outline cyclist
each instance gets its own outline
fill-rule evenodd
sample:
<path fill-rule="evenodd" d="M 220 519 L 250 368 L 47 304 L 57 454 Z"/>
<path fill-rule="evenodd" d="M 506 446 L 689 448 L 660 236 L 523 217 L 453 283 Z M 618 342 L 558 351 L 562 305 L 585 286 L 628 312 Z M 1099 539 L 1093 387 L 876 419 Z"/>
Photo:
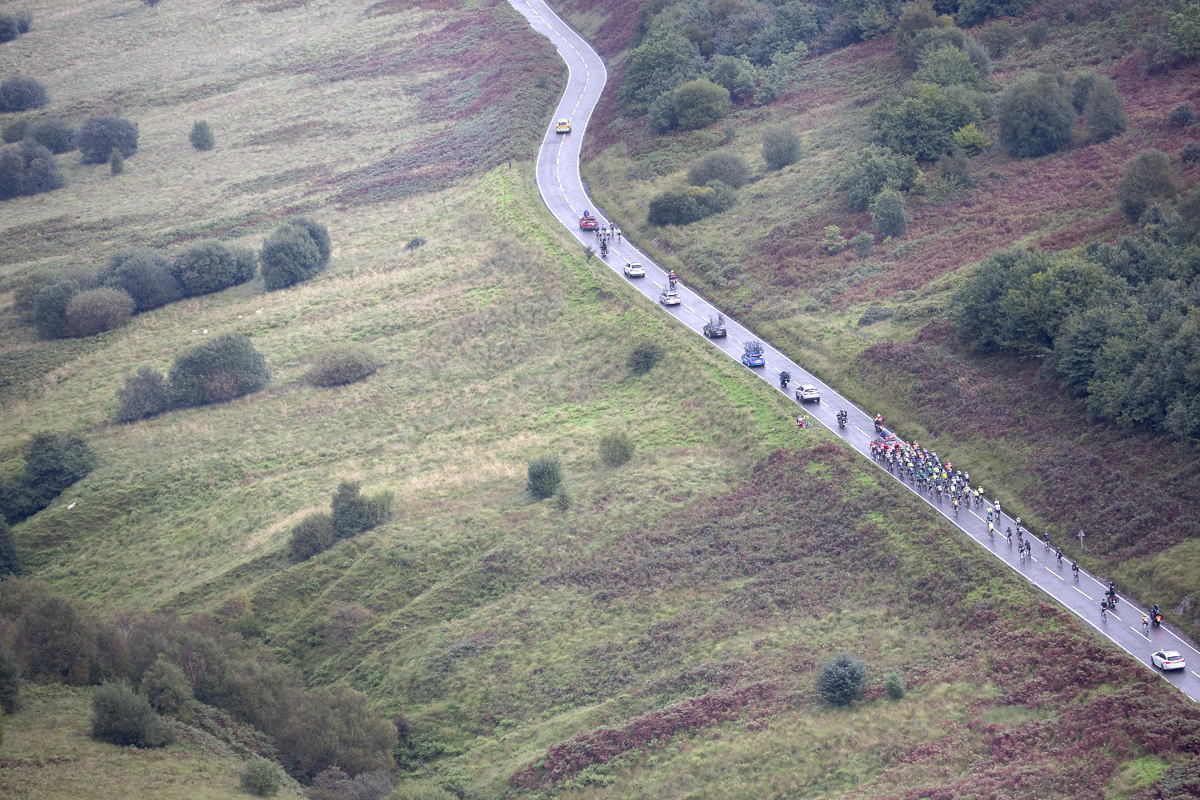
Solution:
<path fill-rule="evenodd" d="M 1048 530 L 1044 532 L 1043 540 L 1046 550 L 1050 550 L 1050 546 Z"/>
<path fill-rule="evenodd" d="M 1079 574 L 1079 567 L 1076 560 L 1072 560 L 1071 567 L 1074 576 L 1077 581 Z"/>
<path fill-rule="evenodd" d="M 989 522 L 988 525 L 988 529 L 989 539 L 994 539 L 994 525 Z"/>
<path fill-rule="evenodd" d="M 1011 548 L 1012 545 L 1012 533 L 1011 528 L 1006 530 L 1006 538 L 1008 543 Z"/>
<path fill-rule="evenodd" d="M 1102 602 L 1100 608 L 1100 613 L 1102 621 L 1106 621 L 1106 603 Z"/>
<path fill-rule="evenodd" d="M 1142 625 L 1143 633 L 1145 636 L 1148 632 L 1149 626 L 1149 619 L 1146 615 L 1142 615 Z"/>
<path fill-rule="evenodd" d="M 1062 564 L 1062 551 L 1060 546 L 1056 550 L 1057 565 L 1061 568 Z"/>
<path fill-rule="evenodd" d="M 958 515 L 959 507 L 959 499 L 955 496 L 952 501 L 953 510 L 956 517 Z"/>

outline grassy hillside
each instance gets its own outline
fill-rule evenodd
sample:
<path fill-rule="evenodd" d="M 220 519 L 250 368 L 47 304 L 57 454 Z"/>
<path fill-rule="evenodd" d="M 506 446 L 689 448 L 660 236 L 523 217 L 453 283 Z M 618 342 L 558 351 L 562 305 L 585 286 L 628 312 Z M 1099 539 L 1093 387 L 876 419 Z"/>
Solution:
<path fill-rule="evenodd" d="M 1041 159 L 1016 159 L 997 144 L 969 161 L 975 186 L 958 195 L 909 194 L 910 228 L 894 242 L 877 234 L 865 258 L 849 247 L 831 256 L 822 249 L 826 226 L 835 225 L 846 240 L 873 227 L 867 211 L 852 211 L 836 177 L 840 163 L 869 142 L 868 121 L 873 110 L 911 75 L 894 52 L 893 35 L 817 53 L 800 63 L 781 99 L 761 107 L 748 100 L 709 128 L 655 135 L 644 118 L 621 117 L 617 96 L 635 15 L 627 9 L 597 24 L 601 6 L 567 2 L 569 17 L 595 35 L 619 73 L 602 102 L 604 123 L 584 172 L 598 204 L 646 247 L 721 306 L 741 309 L 744 321 L 871 413 L 883 413 L 907 438 L 934 445 L 1039 530 L 1047 528 L 1066 547 L 1080 528 L 1089 534 L 1082 563 L 1115 579 L 1143 600 L 1176 610 L 1173 621 L 1200 635 L 1194 598 L 1200 590 L 1194 552 L 1200 473 L 1194 445 L 1145 428 L 1128 429 L 1092 415 L 1082 400 L 1064 391 L 1041 359 L 978 358 L 947 322 L 953 290 L 997 247 L 1026 247 L 1051 253 L 1136 232 L 1122 214 L 1116 188 L 1126 161 L 1150 147 L 1175 155 L 1199 130 L 1168 121 L 1168 112 L 1179 103 L 1196 101 L 1200 68 L 1194 63 L 1146 75 L 1140 42 L 1161 9 L 1133 1 L 1106 10 L 1036 5 L 1013 24 L 1021 35 L 1039 18 L 1049 22 L 1049 40 L 1038 49 L 1021 39 L 995 62 L 989 85 L 993 94 L 1025 71 L 1059 72 L 1067 82 L 1090 69 L 1110 77 L 1123 95 L 1129 122 L 1124 134 L 1092 144 L 1081 121 L 1069 146 Z M 691 225 L 660 227 L 647 223 L 648 202 L 665 189 L 683 184 L 686 171 L 700 156 L 719 148 L 742 156 L 754 174 L 735 208 Z M 803 149 L 796 164 L 772 172 L 761 155 L 762 131 L 783 122 L 799 134 Z M 1200 180 L 1198 167 L 1181 163 L 1179 179 L 1184 194 Z M 940 177 L 936 164 L 923 163 L 928 187 Z M 864 312 L 879 305 L 884 313 L 865 324 Z M 998 142 L 997 119 L 983 127 Z"/>
<path fill-rule="evenodd" d="M 30 576 L 93 603 L 108 617 L 160 609 L 209 614 L 224 630 L 260 640 L 312 686 L 350 685 L 398 723 L 397 777 L 413 783 L 460 787 L 475 796 L 651 797 L 1130 796 L 1195 784 L 1197 712 L 1174 690 L 1051 606 L 821 430 L 795 431 L 793 405 L 695 336 L 676 327 L 558 227 L 538 201 L 530 159 L 565 77 L 551 50 L 505 4 L 197 4 L 49 6 L 33 32 L 0 48 L 0 68 L 38 74 L 51 92 L 50 112 L 71 117 L 113 105 L 141 126 L 141 144 L 120 178 L 60 155 L 68 185 L 53 193 L 4 203 L 4 375 L 0 448 L 7 471 L 18 469 L 22 444 L 39 429 L 82 432 L 100 456 L 96 470 L 14 531 Z M 202 235 L 256 247 L 278 220 L 300 210 L 329 226 L 335 250 L 329 269 L 309 283 L 267 294 L 260 280 L 136 316 L 125 328 L 85 340 L 42 342 L 12 309 L 14 292 L 32 273 L 101 264 L 115 248 L 146 243 L 170 252 Z M 273 374 L 266 390 L 227 402 L 117 425 L 115 391 L 140 363 L 165 369 L 182 348 L 231 330 L 249 335 Z M 80 752 L 86 690 L 31 689 L 27 709 L 9 719 L 3 755 L 43 760 L 37 780 L 75 786 L 82 762 L 48 758 Z M 288 558 L 290 527 L 327 503 L 342 479 L 396 492 L 397 512 L 382 525 L 300 564 Z M 232 778 L 182 746 L 161 757 L 96 746 L 89 759 L 143 768 L 142 777 L 104 778 L 135 795 L 171 763 L 182 796 L 222 796 Z M 385 365 L 363 383 L 320 389 L 303 379 L 314 358 L 332 341 L 369 342 Z M 870 663 L 863 700 L 844 710 L 820 702 L 813 684 L 822 663 L 844 650 Z M 563 458 L 566 496 L 536 503 L 524 491 L 528 460 L 551 451 Z M 605 467 L 596 450 L 601 435 L 624 431 L 637 443 L 628 465 Z M 661 344 L 665 360 L 643 376 L 625 367 L 634 342 Z M 213 124 L 218 149 L 196 154 L 185 137 L 198 117 Z M 908 687 L 904 699 L 888 700 L 884 680 L 894 672 Z M 21 632 L 5 624 L 0 635 L 15 644 Z M 73 718 L 69 742 L 56 719 Z"/>

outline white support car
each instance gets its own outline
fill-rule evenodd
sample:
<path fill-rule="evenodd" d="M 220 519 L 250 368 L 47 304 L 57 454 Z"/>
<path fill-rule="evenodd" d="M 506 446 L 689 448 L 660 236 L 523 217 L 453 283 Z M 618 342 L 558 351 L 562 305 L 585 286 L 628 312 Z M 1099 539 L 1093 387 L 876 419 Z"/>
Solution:
<path fill-rule="evenodd" d="M 662 290 L 659 297 L 659 301 L 662 305 L 666 306 L 681 305 L 681 298 L 676 288 L 667 287 Z"/>
<path fill-rule="evenodd" d="M 641 277 L 645 277 L 646 273 L 645 269 L 640 262 L 632 262 L 626 261 L 623 268 L 624 274 L 627 278 Z"/>
<path fill-rule="evenodd" d="M 1156 652 L 1152 656 L 1152 662 L 1154 666 L 1162 670 L 1179 669 L 1185 669 L 1186 665 L 1185 659 L 1179 652 L 1172 650 L 1161 650 Z"/>
<path fill-rule="evenodd" d="M 795 395 L 796 399 L 803 403 L 806 402 L 820 402 L 820 394 L 818 389 L 811 384 L 805 384 L 798 387 L 795 391 Z"/>

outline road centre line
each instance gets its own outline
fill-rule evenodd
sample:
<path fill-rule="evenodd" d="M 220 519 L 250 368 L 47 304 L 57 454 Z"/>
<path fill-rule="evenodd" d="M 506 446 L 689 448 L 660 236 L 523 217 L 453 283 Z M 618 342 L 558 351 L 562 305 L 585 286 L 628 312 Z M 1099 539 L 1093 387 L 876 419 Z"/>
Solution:
<path fill-rule="evenodd" d="M 1086 598 L 1091 601 L 1094 602 L 1094 598 L 1090 597 L 1076 586 L 1077 587 L 1073 587 L 1074 589 Z"/>
<path fill-rule="evenodd" d="M 1045 565 L 1045 569 L 1051 572 L 1051 574 L 1060 579 L 1060 580 L 1065 582 L 1065 578 L 1053 571 L 1049 565 Z"/>

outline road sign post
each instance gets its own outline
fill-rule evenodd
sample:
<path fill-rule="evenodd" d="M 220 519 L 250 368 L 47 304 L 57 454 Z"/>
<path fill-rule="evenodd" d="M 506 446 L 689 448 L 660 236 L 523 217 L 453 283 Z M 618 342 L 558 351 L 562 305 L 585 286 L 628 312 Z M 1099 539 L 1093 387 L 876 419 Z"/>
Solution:
<path fill-rule="evenodd" d="M 1084 546 L 1084 538 L 1086 535 L 1084 531 L 1081 529 L 1077 535 L 1079 539 L 1081 548 L 1081 553 L 1083 552 Z"/>

